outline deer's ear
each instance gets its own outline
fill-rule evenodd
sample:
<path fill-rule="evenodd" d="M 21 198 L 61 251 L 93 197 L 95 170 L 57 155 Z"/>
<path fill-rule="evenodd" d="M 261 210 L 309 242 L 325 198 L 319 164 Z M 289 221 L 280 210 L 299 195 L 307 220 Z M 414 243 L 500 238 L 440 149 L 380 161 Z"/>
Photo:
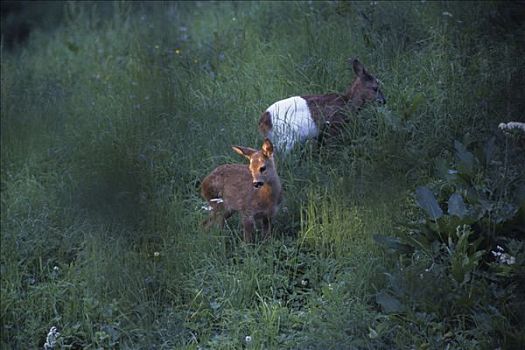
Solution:
<path fill-rule="evenodd" d="M 232 146 L 232 149 L 237 153 L 249 159 L 252 154 L 256 152 L 256 150 L 248 147 L 236 146 Z"/>
<path fill-rule="evenodd" d="M 354 71 L 357 76 L 362 77 L 366 76 L 367 74 L 366 70 L 362 63 L 356 58 L 352 60 L 352 64 L 353 68 Z"/>
<path fill-rule="evenodd" d="M 269 158 L 270 157 L 273 155 L 273 145 L 269 139 L 267 138 L 265 138 L 265 139 L 262 146 L 263 155 Z"/>

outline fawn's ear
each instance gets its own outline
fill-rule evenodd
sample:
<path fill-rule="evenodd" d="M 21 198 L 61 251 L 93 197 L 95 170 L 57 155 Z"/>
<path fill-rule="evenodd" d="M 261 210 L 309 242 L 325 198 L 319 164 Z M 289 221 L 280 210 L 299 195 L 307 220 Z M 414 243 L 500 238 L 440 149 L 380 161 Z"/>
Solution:
<path fill-rule="evenodd" d="M 269 139 L 267 138 L 265 138 L 265 139 L 262 146 L 263 155 L 266 157 L 270 158 L 273 154 L 273 145 Z"/>
<path fill-rule="evenodd" d="M 237 153 L 249 159 L 253 153 L 257 152 L 256 150 L 248 147 L 236 146 L 232 146 L 232 149 Z"/>

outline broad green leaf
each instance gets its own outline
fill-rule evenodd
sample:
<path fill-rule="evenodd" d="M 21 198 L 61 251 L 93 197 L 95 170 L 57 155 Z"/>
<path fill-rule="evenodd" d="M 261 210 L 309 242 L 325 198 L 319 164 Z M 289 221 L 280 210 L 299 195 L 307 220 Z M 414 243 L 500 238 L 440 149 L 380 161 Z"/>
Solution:
<path fill-rule="evenodd" d="M 439 229 L 439 231 L 447 236 L 449 236 L 455 233 L 456 229 L 459 225 L 470 225 L 477 221 L 477 218 L 466 214 L 463 218 L 461 218 L 455 215 L 445 215 L 437 221 L 438 224 L 435 230 Z"/>
<path fill-rule="evenodd" d="M 376 301 L 382 308 L 383 312 L 388 313 L 386 314 L 398 313 L 403 312 L 404 308 L 400 301 L 392 296 L 382 291 L 380 293 L 376 295 Z"/>
<path fill-rule="evenodd" d="M 466 148 L 460 141 L 454 141 L 454 146 L 456 151 L 456 155 L 458 163 L 458 167 L 461 173 L 467 175 L 472 176 L 473 174 L 475 159 L 474 155 L 466 149 Z"/>
<path fill-rule="evenodd" d="M 449 168 L 448 163 L 445 159 L 441 158 L 438 158 L 434 160 L 435 171 L 435 175 L 443 179 L 447 179 L 448 175 L 448 172 Z"/>
<path fill-rule="evenodd" d="M 419 206 L 434 220 L 436 220 L 442 216 L 443 216 L 443 212 L 438 203 L 435 197 L 432 192 L 426 186 L 421 186 L 416 189 L 416 200 Z"/>
<path fill-rule="evenodd" d="M 450 197 L 448 201 L 448 214 L 450 215 L 454 215 L 462 219 L 463 218 L 468 214 L 468 212 L 462 197 L 461 195 L 457 193 L 453 193 Z"/>
<path fill-rule="evenodd" d="M 369 328 L 369 332 L 368 337 L 371 339 L 375 339 L 379 336 L 378 335 L 377 331 L 370 327 Z"/>
<path fill-rule="evenodd" d="M 478 192 L 476 189 L 470 186 L 466 188 L 465 197 L 466 202 L 471 204 L 474 203 L 479 203 L 480 199 L 480 196 Z"/>

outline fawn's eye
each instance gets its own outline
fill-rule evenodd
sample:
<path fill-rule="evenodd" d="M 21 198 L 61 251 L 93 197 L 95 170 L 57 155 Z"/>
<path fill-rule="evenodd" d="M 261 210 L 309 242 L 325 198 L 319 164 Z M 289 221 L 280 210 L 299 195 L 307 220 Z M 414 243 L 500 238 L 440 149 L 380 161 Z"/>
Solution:
<path fill-rule="evenodd" d="M 266 166 L 263 166 L 259 168 L 259 170 L 262 174 L 266 169 Z"/>
<path fill-rule="evenodd" d="M 379 86 L 376 86 L 372 88 L 374 92 L 377 92 L 379 88 L 377 87 Z"/>

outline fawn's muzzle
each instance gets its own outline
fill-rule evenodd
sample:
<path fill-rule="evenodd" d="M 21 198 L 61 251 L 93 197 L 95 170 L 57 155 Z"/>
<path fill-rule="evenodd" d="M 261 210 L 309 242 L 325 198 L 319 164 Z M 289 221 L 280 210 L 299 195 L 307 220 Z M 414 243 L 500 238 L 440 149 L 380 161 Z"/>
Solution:
<path fill-rule="evenodd" d="M 260 181 L 254 181 L 253 184 L 253 186 L 257 189 L 263 186 L 264 184 L 264 182 Z"/>

